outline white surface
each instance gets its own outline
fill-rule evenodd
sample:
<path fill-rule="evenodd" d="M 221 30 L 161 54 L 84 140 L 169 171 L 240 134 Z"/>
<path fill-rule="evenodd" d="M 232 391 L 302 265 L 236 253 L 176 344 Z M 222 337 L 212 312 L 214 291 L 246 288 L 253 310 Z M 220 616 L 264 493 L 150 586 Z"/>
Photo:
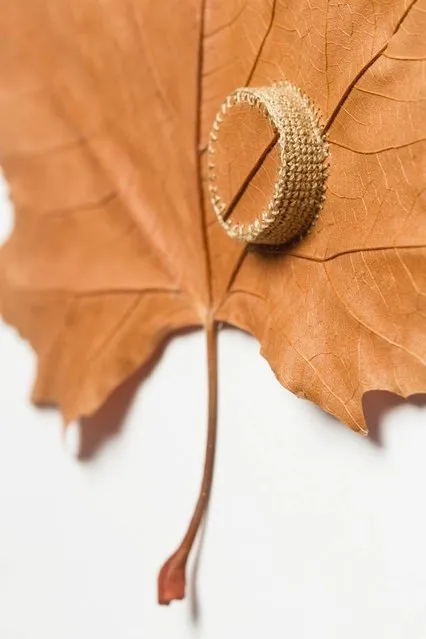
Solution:
<path fill-rule="evenodd" d="M 219 439 L 214 489 L 197 579 L 197 607 L 190 587 L 188 601 L 163 608 L 156 604 L 156 570 L 179 542 L 193 507 L 200 478 L 204 444 L 207 399 L 203 335 L 197 334 L 174 340 L 148 380 L 140 388 L 120 434 L 101 442 L 91 460 L 79 463 L 68 450 L 77 444 L 72 432 L 64 443 L 60 418 L 55 411 L 39 412 L 27 402 L 36 369 L 34 355 L 10 328 L 0 324 L 0 639 L 248 639 L 288 637 L 292 639 L 426 639 L 426 518 L 423 494 L 426 481 L 426 410 L 407 403 L 386 414 L 381 431 L 383 446 L 355 435 L 307 402 L 298 400 L 279 386 L 265 361 L 259 356 L 257 342 L 233 330 L 220 337 L 220 390 Z M 0 209 L 0 236 L 6 236 L 9 216 L 3 204 Z"/>

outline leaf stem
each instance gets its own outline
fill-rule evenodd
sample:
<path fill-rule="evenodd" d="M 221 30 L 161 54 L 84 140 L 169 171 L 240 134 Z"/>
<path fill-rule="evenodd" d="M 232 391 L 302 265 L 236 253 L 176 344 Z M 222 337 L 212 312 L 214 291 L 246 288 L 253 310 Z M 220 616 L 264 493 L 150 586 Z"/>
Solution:
<path fill-rule="evenodd" d="M 206 328 L 208 371 L 208 388 L 209 396 L 207 440 L 203 476 L 200 490 L 196 506 L 186 533 L 179 547 L 170 557 L 161 568 L 158 579 L 158 599 L 160 604 L 167 605 L 174 600 L 180 600 L 184 598 L 185 594 L 186 578 L 185 574 L 187 561 L 207 507 L 211 490 L 213 474 L 216 443 L 217 425 L 217 328 L 215 322 L 210 322 Z"/>

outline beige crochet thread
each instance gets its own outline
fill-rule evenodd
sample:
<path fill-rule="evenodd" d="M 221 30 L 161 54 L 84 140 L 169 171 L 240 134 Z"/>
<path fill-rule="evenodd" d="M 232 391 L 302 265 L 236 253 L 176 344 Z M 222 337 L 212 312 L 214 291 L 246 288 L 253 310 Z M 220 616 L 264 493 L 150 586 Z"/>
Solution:
<path fill-rule="evenodd" d="M 227 97 L 220 109 L 213 124 L 208 147 L 209 189 L 213 208 L 220 223 L 230 237 L 246 242 L 260 244 L 284 244 L 305 234 L 318 216 L 324 200 L 328 167 L 325 160 L 328 156 L 328 146 L 320 124 L 318 112 L 307 97 L 296 87 L 287 81 L 263 88 L 240 88 Z M 225 117 L 232 117 L 233 106 L 243 103 L 259 110 L 267 117 L 278 138 L 280 164 L 278 168 L 272 196 L 265 210 L 259 212 L 257 218 L 247 224 L 238 224 L 227 218 L 228 204 L 222 200 L 217 184 L 215 158 L 216 148 L 220 141 L 220 128 Z"/>

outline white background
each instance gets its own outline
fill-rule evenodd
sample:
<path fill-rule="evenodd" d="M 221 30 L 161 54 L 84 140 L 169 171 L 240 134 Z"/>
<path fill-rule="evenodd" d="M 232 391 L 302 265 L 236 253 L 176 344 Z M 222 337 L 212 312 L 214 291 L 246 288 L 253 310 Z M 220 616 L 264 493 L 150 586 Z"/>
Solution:
<path fill-rule="evenodd" d="M 204 337 L 199 333 L 173 340 L 151 376 L 140 387 L 121 426 L 118 413 L 135 381 L 117 395 L 108 408 L 82 427 L 73 426 L 64 438 L 60 417 L 56 411 L 38 411 L 27 402 L 35 372 L 35 356 L 10 328 L 0 324 L 0 639 L 255 639 L 259 637 L 301 639 L 426 639 L 426 463 L 426 410 L 413 401 L 405 403 L 380 394 L 370 399 L 368 409 L 372 437 L 363 440 L 309 403 L 295 398 L 278 384 L 253 339 L 236 331 L 224 331 L 220 338 L 220 396 L 218 452 L 213 494 L 198 569 L 191 565 L 188 599 L 163 608 L 156 605 L 156 580 L 158 568 L 179 542 L 196 499 L 203 460 L 207 403 Z M 4 196 L 0 204 L 0 234 L 5 237 L 10 227 L 11 213 Z"/>

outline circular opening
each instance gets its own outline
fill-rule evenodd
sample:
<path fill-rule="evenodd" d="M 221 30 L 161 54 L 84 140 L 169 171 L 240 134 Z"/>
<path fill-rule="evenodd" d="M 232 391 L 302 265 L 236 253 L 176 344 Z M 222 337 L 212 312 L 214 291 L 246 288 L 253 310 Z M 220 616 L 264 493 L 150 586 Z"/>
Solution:
<path fill-rule="evenodd" d="M 209 152 L 209 175 L 211 200 L 219 221 L 230 236 L 240 240 L 257 243 L 274 244 L 284 243 L 304 233 L 317 215 L 324 198 L 326 171 L 324 161 L 327 155 L 326 144 L 322 136 L 317 114 L 310 102 L 298 89 L 289 83 L 282 83 L 272 87 L 239 89 L 226 99 L 217 115 L 210 135 Z"/>

